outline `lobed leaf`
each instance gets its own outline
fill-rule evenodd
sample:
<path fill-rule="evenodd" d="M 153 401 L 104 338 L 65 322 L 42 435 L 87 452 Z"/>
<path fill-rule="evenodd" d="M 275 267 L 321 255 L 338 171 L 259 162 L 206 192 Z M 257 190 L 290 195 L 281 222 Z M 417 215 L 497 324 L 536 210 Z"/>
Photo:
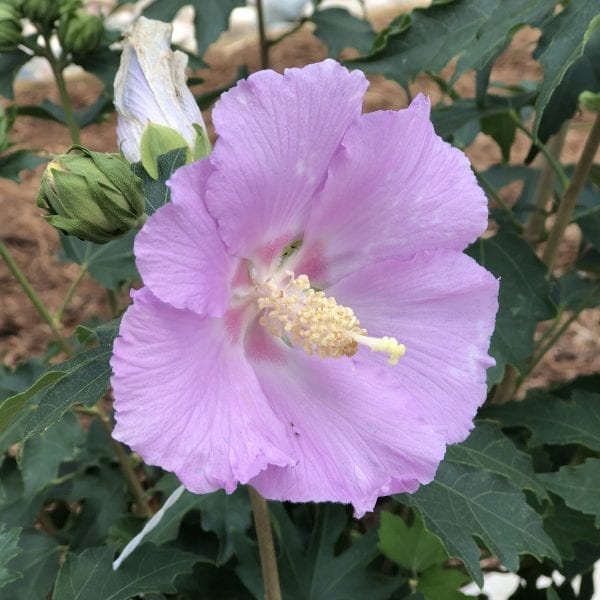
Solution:
<path fill-rule="evenodd" d="M 12 566 L 7 565 L 22 552 L 21 548 L 17 545 L 21 532 L 21 527 L 16 527 L 6 531 L 4 525 L 0 525 L 0 588 L 13 581 L 22 577 L 22 573 L 15 571 Z"/>
<path fill-rule="evenodd" d="M 334 58 L 338 57 L 342 50 L 347 47 L 355 48 L 364 54 L 370 49 L 375 38 L 375 34 L 368 21 L 354 16 L 345 9 L 341 8 L 330 8 L 315 11 L 310 19 L 316 26 L 315 35 L 327 46 L 329 56 Z"/>

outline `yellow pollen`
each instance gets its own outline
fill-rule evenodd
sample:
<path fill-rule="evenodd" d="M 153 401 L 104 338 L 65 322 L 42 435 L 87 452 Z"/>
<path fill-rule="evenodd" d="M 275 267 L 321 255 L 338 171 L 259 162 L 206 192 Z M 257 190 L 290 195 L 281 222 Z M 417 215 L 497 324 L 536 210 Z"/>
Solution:
<path fill-rule="evenodd" d="M 394 338 L 388 337 L 376 338 L 367 336 L 367 331 L 360 327 L 360 323 L 351 308 L 339 305 L 334 297 L 328 297 L 321 291 L 316 291 L 310 287 L 310 282 L 306 274 L 293 278 L 283 290 L 272 283 L 265 284 L 260 290 L 266 294 L 258 298 L 257 302 L 262 314 L 260 322 L 272 335 L 286 339 L 294 346 L 302 347 L 308 355 L 317 355 L 321 358 L 337 358 L 356 354 L 359 343 L 368 346 L 371 350 L 389 355 L 388 363 L 394 366 L 405 351 L 405 347 Z"/>

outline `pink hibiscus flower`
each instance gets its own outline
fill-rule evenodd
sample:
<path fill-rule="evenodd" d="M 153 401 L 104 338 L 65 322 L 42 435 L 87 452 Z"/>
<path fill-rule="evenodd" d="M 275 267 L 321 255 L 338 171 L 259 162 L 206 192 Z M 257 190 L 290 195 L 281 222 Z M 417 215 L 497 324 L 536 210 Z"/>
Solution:
<path fill-rule="evenodd" d="M 239 483 L 250 484 L 268 499 L 353 503 L 357 517 L 372 509 L 379 495 L 413 491 L 432 480 L 447 444 L 462 441 L 471 429 L 474 415 L 486 396 L 486 368 L 494 363 L 487 353 L 497 307 L 498 281 L 461 251 L 484 231 L 487 223 L 486 199 L 475 180 L 465 156 L 435 135 L 429 117 L 429 100 L 419 95 L 406 110 L 361 114 L 362 99 L 368 84 L 362 72 L 347 70 L 332 60 L 297 69 L 258 72 L 221 97 L 212 114 L 219 138 L 210 157 L 178 170 L 169 181 L 173 200 L 150 217 L 135 241 L 135 255 L 146 287 L 133 294 L 134 302 L 123 318 L 112 361 L 116 417 L 115 437 L 137 451 L 146 462 L 174 472 L 189 490 L 200 494 L 222 488 L 231 493 Z"/>

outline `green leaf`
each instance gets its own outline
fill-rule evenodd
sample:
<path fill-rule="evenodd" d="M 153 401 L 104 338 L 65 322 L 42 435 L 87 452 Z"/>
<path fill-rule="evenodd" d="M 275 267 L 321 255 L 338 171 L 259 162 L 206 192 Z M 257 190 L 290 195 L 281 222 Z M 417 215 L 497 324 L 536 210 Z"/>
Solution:
<path fill-rule="evenodd" d="M 438 600 L 442 598 L 445 600 L 469 600 L 473 596 L 466 596 L 457 589 L 469 582 L 471 579 L 458 569 L 447 568 L 440 565 L 432 567 L 426 571 L 418 578 L 417 587 L 417 591 L 422 593 L 426 600 Z"/>
<path fill-rule="evenodd" d="M 111 111 L 113 106 L 111 99 L 102 93 L 92 104 L 83 108 L 74 111 L 75 120 L 80 128 L 84 128 L 92 124 L 97 123 L 102 121 L 105 114 Z M 62 124 L 67 125 L 67 121 L 63 107 L 52 102 L 46 99 L 39 105 L 20 105 L 18 108 L 18 114 L 24 116 L 29 116 L 42 119 L 51 120 Z"/>
<path fill-rule="evenodd" d="M 555 286 L 553 295 L 555 303 L 562 309 L 578 312 L 586 308 L 594 308 L 600 305 L 600 280 L 591 278 L 584 278 L 576 271 L 570 271 L 565 274 L 555 281 Z"/>
<path fill-rule="evenodd" d="M 510 159 L 510 151 L 514 142 L 516 134 L 516 125 L 513 119 L 506 113 L 484 118 L 481 122 L 481 131 L 494 139 L 500 148 L 503 162 L 507 163 Z"/>
<path fill-rule="evenodd" d="M 508 45 L 514 34 L 523 26 L 532 24 L 554 9 L 557 0 L 530 0 L 526 2 L 522 0 L 503 0 L 495 9 L 490 19 L 484 22 L 471 44 L 465 47 L 465 51 L 458 62 L 453 78 L 454 81 L 463 73 L 470 69 L 479 69 L 495 59 Z"/>
<path fill-rule="evenodd" d="M 419 489 L 415 494 L 400 496 L 399 500 L 421 510 L 426 528 L 441 538 L 449 554 L 462 559 L 468 572 L 479 585 L 483 585 L 483 575 L 479 565 L 480 551 L 473 538 L 475 536 L 484 543 L 491 552 L 498 557 L 507 569 L 515 572 L 519 567 L 519 554 L 529 554 L 538 558 L 547 557 L 560 562 L 560 558 L 552 541 L 543 529 L 540 516 L 529 506 L 523 493 L 506 478 L 482 469 L 445 459 L 439 466 L 435 481 Z"/>
<path fill-rule="evenodd" d="M 59 560 L 61 547 L 49 536 L 35 529 L 27 529 L 22 532 L 19 541 L 21 552 L 14 560 L 11 565 L 22 573 L 22 577 L 3 588 L 0 594 L 7 600 L 47 598 L 50 593 L 59 568 Z"/>
<path fill-rule="evenodd" d="M 572 65 L 583 53 L 594 32 L 600 25 L 600 12 L 596 3 L 588 0 L 571 0 L 560 13 L 556 14 L 545 26 L 534 56 L 539 60 L 544 70 L 544 77 L 539 89 L 539 94 L 536 104 L 536 115 L 533 126 L 533 133 L 537 136 L 540 123 L 547 105 L 554 91 L 559 85 Z"/>
<path fill-rule="evenodd" d="M 0 467 L 0 523 L 5 523 L 12 527 L 18 526 L 29 527 L 42 506 L 44 498 L 42 494 L 37 494 L 32 497 L 23 495 L 23 486 L 21 474 L 14 459 L 5 458 Z"/>
<path fill-rule="evenodd" d="M 577 202 L 577 206 L 572 220 L 581 228 L 583 235 L 586 241 L 592 244 L 595 248 L 600 250 L 600 185 L 597 183 L 586 182 L 581 192 Z"/>
<path fill-rule="evenodd" d="M 350 598 L 368 598 L 372 600 L 388 600 L 392 592 L 403 583 L 402 579 L 386 577 L 367 568 L 378 555 L 376 532 L 372 531 L 353 543 L 343 551 L 336 554 L 335 548 L 348 521 L 347 511 L 338 505 L 322 504 L 314 506 L 316 515 L 309 540 L 305 542 L 307 538 L 303 529 L 311 524 L 303 524 L 302 529 L 296 527 L 283 506 L 275 503 L 270 503 L 274 525 L 281 549 L 279 564 L 283 598 L 287 600 L 346 600 Z M 263 597 L 262 583 L 258 566 L 258 553 L 255 545 L 246 538 L 242 538 L 246 544 L 236 541 L 236 556 L 239 562 L 236 573 L 257 598 Z"/>
<path fill-rule="evenodd" d="M 579 443 L 595 451 L 600 451 L 600 394 L 583 391 L 575 391 L 570 402 L 551 396 L 535 396 L 527 398 L 523 401 L 488 408 L 485 412 L 486 418 L 498 419 L 503 427 L 524 427 L 532 433 L 528 441 L 528 446 L 535 447 L 545 444 L 570 444 Z"/>
<path fill-rule="evenodd" d="M 332 8 L 315 11 L 310 19 L 316 26 L 315 35 L 327 46 L 329 56 L 335 58 L 339 55 L 344 48 L 351 47 L 358 49 L 361 53 L 367 53 L 376 37 L 368 21 L 356 17 L 343 8 Z"/>
<path fill-rule="evenodd" d="M 34 169 L 41 164 L 46 163 L 48 159 L 45 157 L 41 157 L 27 150 L 18 150 L 14 152 L 0 156 L 0 178 L 9 179 L 16 182 L 21 182 L 20 173 L 25 170 L 30 171 Z"/>
<path fill-rule="evenodd" d="M 25 434 L 27 438 L 35 434 L 40 434 L 52 425 L 60 420 L 63 415 L 73 404 L 81 403 L 87 406 L 91 406 L 100 400 L 108 388 L 111 371 L 109 362 L 112 352 L 112 343 L 118 332 L 119 321 L 115 320 L 105 324 L 96 329 L 99 340 L 99 346 L 84 352 L 65 362 L 50 367 L 42 377 L 49 377 L 48 373 L 57 373 L 62 376 L 41 395 L 37 408 L 27 423 Z"/>
<path fill-rule="evenodd" d="M 66 413 L 60 421 L 52 426 L 40 435 L 29 439 L 23 445 L 20 462 L 23 475 L 24 493 L 31 496 L 52 483 L 53 479 L 57 476 L 59 467 L 62 462 L 72 459 L 79 444 L 83 441 L 84 433 L 76 417 L 72 414 Z"/>
<path fill-rule="evenodd" d="M 500 279 L 499 309 L 496 321 L 496 328 L 492 337 L 490 352 L 496 360 L 496 365 L 488 370 L 488 386 L 500 381 L 506 364 L 513 364 L 520 370 L 524 369 L 526 359 L 530 357 L 534 348 L 533 336 L 538 322 L 554 317 L 555 310 L 550 300 L 550 288 L 546 276 L 546 268 L 526 241 L 514 234 L 501 232 L 491 238 L 479 240 L 469 247 L 466 252 Z"/>
<path fill-rule="evenodd" d="M 145 210 L 146 214 L 151 215 L 159 208 L 168 202 L 170 198 L 170 191 L 166 183 L 171 174 L 186 163 L 186 149 L 177 149 L 158 157 L 157 163 L 158 173 L 158 177 L 157 181 L 146 172 L 140 162 L 133 165 L 133 170 L 136 175 L 141 178 L 145 197 Z"/>
<path fill-rule="evenodd" d="M 410 26 L 406 27 L 407 20 L 405 14 L 395 19 L 389 27 L 376 38 L 374 45 L 375 51 L 366 56 L 347 62 L 347 66 L 370 72 L 378 72 L 406 87 L 410 81 L 423 71 L 439 72 L 453 58 L 474 42 L 481 27 L 490 20 L 494 12 L 501 4 L 499 0 L 456 0 L 445 4 L 434 3 L 431 7 L 413 10 L 410 17 Z"/>
<path fill-rule="evenodd" d="M 144 544 L 116 571 L 112 571 L 112 561 L 114 557 L 114 548 L 109 546 L 90 548 L 77 555 L 68 552 L 66 559 L 59 572 L 53 595 L 53 600 L 127 600 L 135 596 L 155 592 L 167 593 L 176 591 L 173 581 L 177 575 L 190 571 L 199 558 L 193 554 L 173 549 L 160 549 L 151 544 Z"/>
<path fill-rule="evenodd" d="M 379 541 L 378 548 L 388 558 L 410 571 L 415 576 L 420 573 L 435 565 L 439 565 L 449 557 L 440 539 L 425 529 L 419 516 L 415 515 L 414 521 L 409 528 L 402 517 L 383 511 L 381 515 L 381 520 L 378 532 Z"/>
<path fill-rule="evenodd" d="M 475 428 L 470 434 L 466 441 L 448 447 L 446 457 L 454 462 L 479 467 L 485 470 L 505 477 L 520 489 L 533 491 L 540 500 L 547 500 L 548 496 L 543 486 L 537 481 L 529 455 L 517 449 L 510 439 L 506 437 L 496 425 L 489 422 L 478 422 Z"/>
<path fill-rule="evenodd" d="M 14 81 L 18 72 L 33 56 L 19 49 L 11 51 L 4 53 L 0 53 L 0 95 L 12 100 L 14 99 Z"/>
<path fill-rule="evenodd" d="M 73 236 L 61 235 L 62 251 L 60 255 L 61 259 L 72 261 L 86 268 L 92 277 L 98 281 L 103 287 L 114 290 L 119 289 L 124 282 L 140 278 L 135 263 L 133 244 L 136 232 L 132 231 L 122 237 L 104 244 L 95 244 L 91 242 L 81 240 Z"/>
<path fill-rule="evenodd" d="M 576 466 L 564 466 L 554 473 L 544 473 L 537 476 L 549 491 L 562 497 L 567 505 L 571 508 L 594 516 L 596 527 L 600 527 L 600 483 L 600 458 L 588 458 L 584 463 Z"/>
<path fill-rule="evenodd" d="M 114 90 L 113 83 L 119 66 L 121 50 L 112 50 L 108 44 L 104 43 L 95 49 L 82 55 L 77 55 L 73 56 L 73 62 L 83 68 L 86 72 L 90 73 L 99 79 L 104 86 L 106 96 L 111 100 L 114 96 Z"/>
<path fill-rule="evenodd" d="M 190 4 L 194 6 L 195 18 L 194 17 L 195 33 L 199 56 L 203 56 L 209 45 L 218 39 L 220 34 L 228 28 L 230 14 L 234 8 L 246 5 L 244 0 L 171 0 L 167 2 L 156 0 L 142 12 L 144 16 L 168 22 L 172 21 L 176 14 L 182 7 Z"/>
<path fill-rule="evenodd" d="M 21 533 L 21 528 L 17 527 L 6 531 L 3 523 L 0 527 L 0 588 L 13 581 L 23 576 L 19 571 L 15 571 L 12 566 L 8 568 L 8 564 L 23 551 L 18 545 L 18 541 Z"/>

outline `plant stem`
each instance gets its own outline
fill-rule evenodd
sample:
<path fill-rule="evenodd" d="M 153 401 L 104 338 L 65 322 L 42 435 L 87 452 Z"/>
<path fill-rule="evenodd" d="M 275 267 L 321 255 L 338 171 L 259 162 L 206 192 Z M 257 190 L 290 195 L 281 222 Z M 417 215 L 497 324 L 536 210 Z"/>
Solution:
<path fill-rule="evenodd" d="M 513 365 L 507 364 L 503 378 L 497 385 L 491 400 L 492 404 L 503 404 L 511 400 L 517 388 L 518 371 Z"/>
<path fill-rule="evenodd" d="M 534 206 L 527 223 L 525 230 L 525 237 L 531 242 L 538 242 L 543 235 L 544 231 L 544 226 L 547 214 L 546 210 L 548 201 L 552 194 L 555 172 L 551 164 L 546 159 L 543 164 L 539 180 L 534 197 Z M 567 123 L 565 123 L 556 135 L 551 138 L 548 143 L 548 151 L 559 161 L 568 128 Z"/>
<path fill-rule="evenodd" d="M 76 278 L 72 283 L 68 290 L 62 303 L 60 307 L 56 313 L 54 319 L 58 323 L 60 323 L 62 319 L 65 310 L 69 304 L 75 292 L 81 283 L 84 277 L 87 272 L 87 266 L 83 265 L 81 268 Z"/>
<path fill-rule="evenodd" d="M 595 154 L 600 144 L 600 112 L 595 119 L 579 160 L 576 165 L 571 181 L 563 195 L 542 259 L 548 267 L 550 273 L 566 229 L 571 219 L 578 198 L 591 169 Z"/>
<path fill-rule="evenodd" d="M 269 45 L 266 34 L 264 18 L 264 9 L 262 0 L 256 0 L 256 5 L 258 21 L 258 28 L 260 52 L 260 61 L 262 69 L 269 69 Z"/>
<path fill-rule="evenodd" d="M 261 496 L 258 492 L 251 487 L 248 487 L 254 519 L 259 549 L 265 594 L 265 600 L 281 600 L 281 595 L 277 562 L 268 506 L 266 499 Z"/>
<path fill-rule="evenodd" d="M 120 466 L 128 484 L 129 489 L 135 500 L 139 513 L 146 518 L 152 516 L 152 512 L 146 500 L 144 491 L 139 481 L 131 464 L 129 457 L 120 443 L 112 437 L 112 425 L 109 417 L 98 404 L 93 411 L 96 413 L 109 437 L 112 446 L 114 450 Z"/>
<path fill-rule="evenodd" d="M 472 167 L 475 175 L 478 181 L 488 195 L 495 201 L 497 205 L 505 211 L 509 217 L 513 226 L 518 232 L 522 232 L 523 228 L 522 223 L 518 221 L 510 207 L 509 207 L 486 177 L 479 171 Z"/>
<path fill-rule="evenodd" d="M 72 352 L 71 348 L 61 332 L 59 323 L 53 318 L 41 299 L 30 284 L 25 275 L 14 260 L 7 247 L 0 241 L 0 255 L 15 278 L 25 293 L 28 297 L 40 316 L 49 326 L 54 337 L 62 349 L 69 357 Z"/>

